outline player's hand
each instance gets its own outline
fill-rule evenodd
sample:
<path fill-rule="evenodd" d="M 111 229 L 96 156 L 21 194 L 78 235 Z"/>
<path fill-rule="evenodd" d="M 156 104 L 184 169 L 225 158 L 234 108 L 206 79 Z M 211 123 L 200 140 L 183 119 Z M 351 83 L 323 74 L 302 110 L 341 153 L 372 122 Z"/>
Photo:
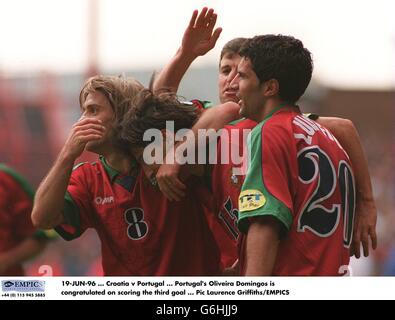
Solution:
<path fill-rule="evenodd" d="M 186 30 L 183 37 L 181 47 L 183 52 L 197 57 L 205 54 L 214 47 L 217 41 L 222 30 L 221 28 L 218 28 L 213 31 L 216 23 L 217 18 L 217 14 L 215 14 L 213 9 L 209 9 L 206 7 L 204 7 L 198 16 L 198 10 L 195 10 L 192 15 L 189 25 Z"/>
<path fill-rule="evenodd" d="M 102 124 L 101 120 L 94 118 L 85 117 L 81 117 L 79 121 L 73 125 L 73 126 L 64 147 L 68 153 L 71 157 L 76 158 L 81 155 L 84 150 L 87 143 L 91 141 L 95 141 L 99 140 L 104 136 L 105 128 Z"/>
<path fill-rule="evenodd" d="M 375 204 L 373 200 L 369 201 L 360 200 L 356 202 L 355 222 L 354 229 L 353 238 L 350 249 L 350 256 L 355 255 L 356 258 L 360 258 L 361 254 L 360 246 L 362 241 L 363 253 L 365 257 L 369 256 L 369 237 L 371 240 L 372 249 L 377 249 L 376 221 L 377 223 L 377 210 Z"/>
<path fill-rule="evenodd" d="M 164 195 L 171 201 L 173 200 L 178 201 L 182 200 L 180 199 L 185 196 L 185 192 L 186 186 L 180 181 L 179 176 L 180 171 L 181 167 L 180 165 L 176 163 L 172 164 L 168 164 L 164 163 L 166 164 L 161 165 L 156 175 L 156 179 L 158 183 L 159 188 Z"/>

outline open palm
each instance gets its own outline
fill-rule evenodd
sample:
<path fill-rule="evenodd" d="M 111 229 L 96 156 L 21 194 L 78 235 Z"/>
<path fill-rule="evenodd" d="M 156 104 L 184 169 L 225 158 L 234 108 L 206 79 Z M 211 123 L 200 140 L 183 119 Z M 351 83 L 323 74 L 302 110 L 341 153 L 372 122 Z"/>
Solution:
<path fill-rule="evenodd" d="M 189 24 L 184 34 L 182 42 L 182 47 L 184 52 L 188 52 L 196 56 L 200 56 L 205 54 L 214 47 L 217 41 L 222 30 L 221 28 L 218 28 L 213 31 L 216 23 L 217 17 L 213 9 L 208 10 L 207 8 L 203 8 L 198 17 L 198 10 L 194 11 Z"/>

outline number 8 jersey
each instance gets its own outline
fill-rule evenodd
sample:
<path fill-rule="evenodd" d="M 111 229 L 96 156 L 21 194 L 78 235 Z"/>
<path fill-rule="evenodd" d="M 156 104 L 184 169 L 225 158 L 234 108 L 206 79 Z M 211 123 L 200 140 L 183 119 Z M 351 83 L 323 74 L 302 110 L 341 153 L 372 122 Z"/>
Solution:
<path fill-rule="evenodd" d="M 266 215 L 274 216 L 284 227 L 287 232 L 281 238 L 272 275 L 342 275 L 349 262 L 349 248 L 352 236 L 355 205 L 355 187 L 352 169 L 348 156 L 333 135 L 324 127 L 302 115 L 297 108 L 282 108 L 266 118 L 252 130 L 248 143 L 249 163 L 247 174 L 239 198 L 239 229 L 246 235 L 251 218 Z M 240 259 L 242 271 L 245 267 L 244 262 L 246 239 L 244 235 L 240 245 Z"/>
<path fill-rule="evenodd" d="M 71 240 L 77 238 L 88 228 L 95 228 L 101 241 L 103 270 L 106 276 L 200 276 L 216 275 L 220 272 L 219 265 L 219 252 L 212 234 L 207 225 L 203 212 L 204 208 L 196 198 L 196 194 L 202 187 L 199 180 L 192 177 L 187 181 L 188 191 L 181 201 L 168 201 L 156 186 L 152 185 L 140 168 L 135 175 L 123 175 L 108 165 L 102 156 L 100 162 L 92 164 L 87 163 L 77 166 L 73 171 L 65 198 L 64 215 L 65 223 L 56 227 L 56 231 L 66 240 Z"/>

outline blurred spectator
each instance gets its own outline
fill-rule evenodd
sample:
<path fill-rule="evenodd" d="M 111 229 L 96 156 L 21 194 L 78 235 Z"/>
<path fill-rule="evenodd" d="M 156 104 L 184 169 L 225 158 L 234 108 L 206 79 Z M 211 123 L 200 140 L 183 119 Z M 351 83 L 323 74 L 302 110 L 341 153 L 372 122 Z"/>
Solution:
<path fill-rule="evenodd" d="M 23 263 L 34 256 L 40 253 L 44 248 L 49 238 L 47 233 L 42 231 L 36 231 L 33 226 L 30 217 L 33 201 L 34 192 L 32 188 L 26 180 L 11 168 L 3 164 L 0 164 L 0 275 L 5 276 L 17 276 L 24 275 Z"/>

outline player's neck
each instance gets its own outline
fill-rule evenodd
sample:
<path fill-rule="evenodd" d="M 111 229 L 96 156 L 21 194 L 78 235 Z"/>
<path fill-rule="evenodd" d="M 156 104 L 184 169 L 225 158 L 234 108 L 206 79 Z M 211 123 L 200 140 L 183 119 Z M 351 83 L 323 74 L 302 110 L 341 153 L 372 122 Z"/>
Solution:
<path fill-rule="evenodd" d="M 132 163 L 133 163 L 131 158 L 121 153 L 112 153 L 110 154 L 105 156 L 106 161 L 110 167 L 121 173 L 126 175 L 130 173 L 132 169 Z"/>
<path fill-rule="evenodd" d="M 262 109 L 262 110 L 258 116 L 256 121 L 259 123 L 260 122 L 264 120 L 269 116 L 276 112 L 278 110 L 288 105 L 284 102 L 279 99 L 270 99 L 272 100 L 268 100 Z"/>

